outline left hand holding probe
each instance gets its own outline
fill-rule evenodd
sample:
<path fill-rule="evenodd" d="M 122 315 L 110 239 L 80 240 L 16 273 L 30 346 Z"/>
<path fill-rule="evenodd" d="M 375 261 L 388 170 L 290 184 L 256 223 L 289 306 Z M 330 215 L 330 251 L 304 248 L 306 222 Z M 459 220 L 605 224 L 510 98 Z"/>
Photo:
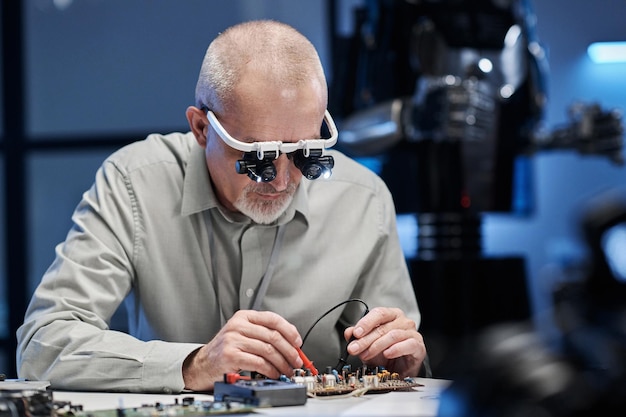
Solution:
<path fill-rule="evenodd" d="M 416 377 L 426 356 L 426 350 L 422 336 L 417 330 L 416 323 L 404 315 L 401 309 L 376 307 L 358 321 L 355 326 L 347 328 L 344 333 L 344 337 L 348 342 L 348 354 L 359 357 L 368 366 L 383 366 L 389 371 L 398 373 L 403 377 Z"/>

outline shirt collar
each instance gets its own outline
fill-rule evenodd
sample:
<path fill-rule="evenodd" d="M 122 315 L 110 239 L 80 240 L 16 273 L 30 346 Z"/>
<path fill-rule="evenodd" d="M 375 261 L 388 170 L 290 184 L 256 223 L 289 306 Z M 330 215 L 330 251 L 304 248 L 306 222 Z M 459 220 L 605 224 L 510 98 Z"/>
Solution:
<path fill-rule="evenodd" d="M 211 183 L 209 173 L 206 164 L 204 149 L 198 146 L 192 146 L 185 173 L 183 188 L 181 211 L 182 216 L 186 216 L 216 207 L 219 205 Z"/>
<path fill-rule="evenodd" d="M 224 211 L 220 204 L 214 191 L 206 164 L 204 149 L 200 147 L 192 147 L 191 154 L 188 162 L 184 180 L 181 210 L 181 215 L 186 216 L 210 209 L 219 209 L 229 221 L 237 221 L 224 214 Z M 307 185 L 309 181 L 303 178 L 300 184 L 294 195 L 292 202 L 286 211 L 277 221 L 278 224 L 285 224 L 295 218 L 301 217 L 304 222 L 308 223 L 309 206 Z M 237 175 L 233 171 L 233 175 Z"/>

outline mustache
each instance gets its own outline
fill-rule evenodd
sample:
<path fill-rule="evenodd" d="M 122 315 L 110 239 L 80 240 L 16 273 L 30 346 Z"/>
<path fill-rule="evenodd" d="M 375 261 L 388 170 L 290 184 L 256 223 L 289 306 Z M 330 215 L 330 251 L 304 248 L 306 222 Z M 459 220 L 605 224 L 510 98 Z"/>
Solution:
<path fill-rule="evenodd" d="M 252 192 L 264 194 L 272 194 L 276 193 L 283 194 L 291 194 L 296 189 L 296 185 L 292 183 L 289 183 L 286 189 L 282 191 L 278 191 L 269 183 L 254 183 L 246 187 L 248 192 Z"/>

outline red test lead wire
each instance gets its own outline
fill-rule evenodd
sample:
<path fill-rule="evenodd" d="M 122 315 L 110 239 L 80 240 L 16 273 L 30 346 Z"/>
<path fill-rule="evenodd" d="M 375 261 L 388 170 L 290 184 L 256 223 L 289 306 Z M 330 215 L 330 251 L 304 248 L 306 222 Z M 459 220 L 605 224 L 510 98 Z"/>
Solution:
<path fill-rule="evenodd" d="M 296 347 L 297 350 L 299 355 L 303 362 L 303 367 L 306 369 L 310 370 L 313 376 L 317 376 L 318 375 L 318 371 L 313 364 L 299 347 Z"/>

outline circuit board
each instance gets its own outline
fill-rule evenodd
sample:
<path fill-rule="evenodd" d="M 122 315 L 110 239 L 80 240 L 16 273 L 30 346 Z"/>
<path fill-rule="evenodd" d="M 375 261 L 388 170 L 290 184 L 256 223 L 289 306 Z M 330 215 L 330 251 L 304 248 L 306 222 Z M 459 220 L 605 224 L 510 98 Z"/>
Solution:
<path fill-rule="evenodd" d="M 97 410 L 83 410 L 82 406 L 75 406 L 70 403 L 62 402 L 54 402 L 54 416 L 59 417 L 170 417 L 174 416 L 179 417 L 199 417 L 217 415 L 242 414 L 252 413 L 255 407 L 254 406 L 237 402 L 223 401 L 218 401 L 196 400 L 192 397 L 186 397 L 180 402 L 176 401 L 171 404 L 165 404 L 159 403 L 142 405 L 141 407 L 134 407 L 113 409 Z"/>
<path fill-rule="evenodd" d="M 400 378 L 398 374 L 389 372 L 380 368 L 370 369 L 363 367 L 353 372 L 345 367 L 340 373 L 328 367 L 325 373 L 311 372 L 307 370 L 294 370 L 294 375 L 290 378 L 283 376 L 280 380 L 272 380 L 248 374 L 225 374 L 223 382 L 216 382 L 215 399 L 222 400 L 226 398 L 244 402 L 253 402 L 270 406 L 302 404 L 304 394 L 308 397 L 342 395 L 359 395 L 381 393 L 396 391 L 410 391 L 422 385 L 411 378 Z M 290 398 L 283 404 L 282 397 Z M 293 395 L 289 391 L 298 392 L 298 395 Z"/>
<path fill-rule="evenodd" d="M 306 391 L 310 396 L 322 396 L 343 395 L 358 392 L 364 394 L 377 394 L 395 391 L 411 391 L 415 388 L 422 386 L 423 385 L 411 380 L 389 380 L 391 381 L 380 382 L 376 385 L 369 385 L 362 382 L 358 382 L 355 384 L 340 384 L 330 387 L 326 386 L 322 383 L 316 382 L 313 388 Z"/>

